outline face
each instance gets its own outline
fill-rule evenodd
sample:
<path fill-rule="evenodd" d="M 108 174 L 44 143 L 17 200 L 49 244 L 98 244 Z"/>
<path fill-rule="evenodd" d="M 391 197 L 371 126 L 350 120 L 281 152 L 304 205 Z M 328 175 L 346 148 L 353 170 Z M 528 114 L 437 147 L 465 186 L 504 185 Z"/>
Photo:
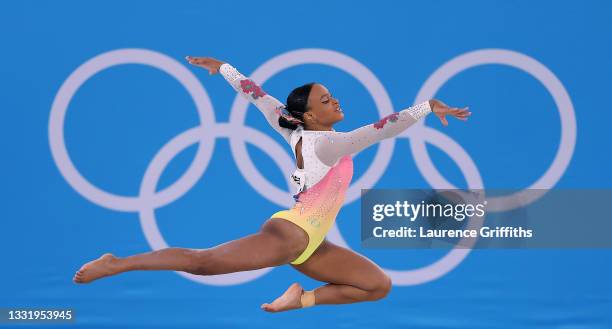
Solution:
<path fill-rule="evenodd" d="M 344 116 L 343 112 L 340 108 L 338 100 L 332 96 L 326 87 L 320 84 L 314 84 L 309 95 L 308 102 L 308 110 L 305 114 L 308 124 L 310 122 L 325 126 L 331 126 L 335 123 L 342 120 Z"/>

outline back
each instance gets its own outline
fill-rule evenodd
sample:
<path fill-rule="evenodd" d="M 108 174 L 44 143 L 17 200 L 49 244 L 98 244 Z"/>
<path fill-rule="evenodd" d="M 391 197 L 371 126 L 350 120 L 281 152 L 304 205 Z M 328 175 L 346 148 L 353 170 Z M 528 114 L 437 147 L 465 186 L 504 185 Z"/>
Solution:
<path fill-rule="evenodd" d="M 296 188 L 296 194 L 306 191 L 309 188 L 321 181 L 333 166 L 326 165 L 318 157 L 315 152 L 315 143 L 318 138 L 324 135 L 334 134 L 337 132 L 331 131 L 323 131 L 305 130 L 300 125 L 291 135 L 290 144 L 296 160 L 297 162 L 298 156 L 296 153 L 296 146 L 301 139 L 301 154 L 303 161 L 303 168 L 296 167 L 296 169 L 291 176 L 293 182 Z"/>

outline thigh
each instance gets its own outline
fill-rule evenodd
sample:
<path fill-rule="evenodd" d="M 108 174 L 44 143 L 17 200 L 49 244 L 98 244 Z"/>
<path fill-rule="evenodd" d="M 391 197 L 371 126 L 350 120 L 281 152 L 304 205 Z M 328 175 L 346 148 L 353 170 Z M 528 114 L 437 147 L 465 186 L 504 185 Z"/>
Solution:
<path fill-rule="evenodd" d="M 296 230 L 293 228 L 294 224 L 280 219 L 272 219 L 263 224 L 261 231 L 242 238 L 223 243 L 212 248 L 206 249 L 200 252 L 203 258 L 202 266 L 207 268 L 208 274 L 221 274 L 239 271 L 252 270 L 281 265 L 286 264 L 298 257 L 301 252 L 305 247 L 304 234 L 300 229 Z"/>
<path fill-rule="evenodd" d="M 350 285 L 365 290 L 372 290 L 377 288 L 381 281 L 389 280 L 385 272 L 377 265 L 372 261 L 365 257 L 349 249 L 335 245 L 326 239 L 310 258 L 304 263 L 297 265 L 292 265 L 295 269 L 316 280 L 329 283 L 336 284 Z"/>

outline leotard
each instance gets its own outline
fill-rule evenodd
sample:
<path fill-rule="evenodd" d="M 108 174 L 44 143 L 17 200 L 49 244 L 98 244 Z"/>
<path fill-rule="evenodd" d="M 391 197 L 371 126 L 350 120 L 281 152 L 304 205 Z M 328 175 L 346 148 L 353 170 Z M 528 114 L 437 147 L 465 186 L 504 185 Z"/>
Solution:
<path fill-rule="evenodd" d="M 220 66 L 220 73 L 236 91 L 252 103 L 263 114 L 270 126 L 280 134 L 291 147 L 296 158 L 296 144 L 302 139 L 301 152 L 304 168 L 296 168 L 291 177 L 296 189 L 294 194 L 295 204 L 291 209 L 276 212 L 270 218 L 279 218 L 290 221 L 303 229 L 308 234 L 309 242 L 305 250 L 291 264 L 297 265 L 306 261 L 315 251 L 324 240 L 327 233 L 332 226 L 342 205 L 353 174 L 353 164 L 351 155 L 384 139 L 394 137 L 431 112 L 429 102 L 424 102 L 387 116 L 374 123 L 361 127 L 349 132 L 323 131 L 307 130 L 300 126 L 294 130 L 282 127 L 278 123 L 280 111 L 285 105 L 267 93 L 253 81 L 243 75 L 227 62 Z"/>

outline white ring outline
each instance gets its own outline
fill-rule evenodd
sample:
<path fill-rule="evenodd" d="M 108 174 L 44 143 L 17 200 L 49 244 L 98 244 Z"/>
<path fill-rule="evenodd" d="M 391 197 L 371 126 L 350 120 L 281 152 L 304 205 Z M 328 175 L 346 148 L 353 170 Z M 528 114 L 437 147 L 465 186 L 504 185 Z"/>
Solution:
<path fill-rule="evenodd" d="M 468 248 L 472 246 L 476 243 L 477 239 L 470 239 L 459 242 L 456 247 L 452 249 L 446 254 L 435 262 L 416 269 L 408 270 L 394 270 L 381 267 L 389 276 L 392 280 L 394 285 L 402 286 L 423 284 L 439 278 L 452 270 L 456 267 L 465 259 L 472 249 Z M 476 166 L 468 154 L 464 152 L 460 145 L 446 135 L 432 128 L 426 127 L 421 127 L 418 132 L 421 137 L 446 152 L 453 161 L 458 165 L 460 170 L 464 175 L 469 189 L 474 190 L 478 190 L 483 189 L 483 182 Z M 340 245 L 351 249 L 341 235 L 336 225 L 334 225 L 328 234 L 329 239 Z M 481 221 L 470 220 L 470 228 L 479 229 L 482 224 Z M 434 186 L 433 189 L 447 189 L 447 187 L 441 186 Z"/>
<path fill-rule="evenodd" d="M 61 174 L 74 189 L 85 198 L 94 203 L 108 208 L 120 211 L 137 211 L 147 206 L 145 202 L 153 202 L 157 208 L 174 201 L 190 190 L 202 175 L 213 153 L 215 140 L 211 134 L 204 134 L 193 161 L 183 175 L 171 185 L 156 194 L 153 200 L 145 200 L 139 197 L 122 196 L 107 192 L 90 183 L 87 179 L 83 177 L 71 160 L 66 148 L 64 136 L 64 122 L 69 103 L 74 95 L 85 82 L 100 71 L 117 65 L 128 64 L 139 64 L 151 66 L 161 70 L 178 80 L 187 90 L 195 103 L 201 123 L 208 122 L 215 123 L 215 117 L 209 97 L 200 82 L 193 74 L 177 61 L 163 54 L 145 49 L 118 49 L 101 54 L 85 62 L 74 71 L 61 86 L 52 105 L 49 123 L 49 138 L 51 154 Z"/>
<path fill-rule="evenodd" d="M 498 64 L 510 66 L 528 73 L 541 82 L 552 96 L 559 111 L 561 122 L 561 137 L 555 158 L 545 173 L 533 184 L 519 192 L 504 196 L 492 196 L 487 199 L 487 211 L 502 212 L 527 205 L 541 197 L 559 181 L 571 161 L 575 147 L 576 139 L 576 121 L 574 108 L 568 93 L 562 83 L 548 68 L 538 61 L 521 53 L 504 49 L 482 49 L 463 54 L 452 59 L 441 66 L 428 78 L 419 91 L 416 98 L 416 102 L 431 99 L 444 84 L 458 73 L 473 67 L 489 64 Z M 428 153 L 419 130 L 419 134 L 412 132 L 410 141 L 411 149 L 417 160 L 417 166 L 430 186 L 444 186 L 444 188 L 455 189 L 456 187 L 445 179 L 435 166 Z M 421 127 L 425 126 L 425 120 L 416 123 Z"/>

